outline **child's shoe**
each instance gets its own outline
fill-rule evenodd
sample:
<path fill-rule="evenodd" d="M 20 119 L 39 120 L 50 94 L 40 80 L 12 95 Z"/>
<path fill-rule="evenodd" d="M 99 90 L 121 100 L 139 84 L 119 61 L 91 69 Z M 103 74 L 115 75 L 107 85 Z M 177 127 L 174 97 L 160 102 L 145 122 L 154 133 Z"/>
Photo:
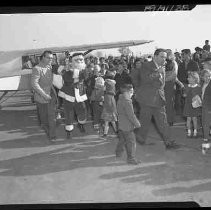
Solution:
<path fill-rule="evenodd" d="M 191 136 L 191 130 L 189 128 L 187 131 L 187 137 L 190 138 Z"/>
<path fill-rule="evenodd" d="M 118 159 L 122 158 L 123 155 L 121 154 L 117 154 L 116 152 L 116 159 Z"/>
<path fill-rule="evenodd" d="M 207 139 L 204 139 L 204 143 L 202 143 L 202 153 L 204 156 L 209 148 L 210 150 L 210 142 L 209 144 Z"/>
<path fill-rule="evenodd" d="M 197 130 L 194 129 L 193 136 L 195 139 L 197 136 Z"/>
<path fill-rule="evenodd" d="M 102 138 L 103 136 L 103 138 L 107 138 L 107 134 L 103 134 Z"/>
<path fill-rule="evenodd" d="M 60 113 L 57 113 L 56 119 L 58 120 L 62 118 Z"/>
<path fill-rule="evenodd" d="M 127 162 L 128 164 L 133 165 L 137 165 L 141 163 L 139 160 L 135 159 L 128 159 Z"/>
<path fill-rule="evenodd" d="M 208 142 L 208 139 L 203 139 L 204 142 Z"/>
<path fill-rule="evenodd" d="M 97 124 L 95 126 L 94 124 L 94 129 L 99 135 L 100 133 L 100 129 L 98 124 Z"/>

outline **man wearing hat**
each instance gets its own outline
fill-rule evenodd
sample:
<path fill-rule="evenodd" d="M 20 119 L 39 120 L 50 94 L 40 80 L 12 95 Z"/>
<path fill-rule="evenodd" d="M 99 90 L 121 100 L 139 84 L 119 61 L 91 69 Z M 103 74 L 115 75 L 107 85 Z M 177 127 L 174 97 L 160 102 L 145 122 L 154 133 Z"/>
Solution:
<path fill-rule="evenodd" d="M 209 40 L 205 40 L 205 45 L 203 46 L 203 50 L 207 50 L 205 51 L 210 52 L 210 49 Z"/>
<path fill-rule="evenodd" d="M 195 49 L 195 53 L 193 55 L 193 60 L 197 62 L 199 64 L 200 64 L 202 51 L 203 49 L 199 47 L 196 47 Z"/>
<path fill-rule="evenodd" d="M 85 102 L 87 99 L 87 97 L 84 83 L 85 75 L 85 65 L 83 53 L 74 53 L 72 56 L 72 63 L 71 68 L 64 73 L 62 77 L 64 82 L 63 86 L 59 92 L 59 96 L 63 98 L 64 100 L 64 104 L 65 122 L 66 124 L 65 129 L 67 133 L 68 140 L 71 136 L 71 131 L 73 130 L 74 126 L 73 127 L 74 114 L 76 113 L 78 124 L 79 130 L 84 133 L 85 131 L 83 124 L 84 125 L 86 121 L 86 107 Z"/>
<path fill-rule="evenodd" d="M 182 58 L 182 62 L 178 67 L 178 80 L 182 82 L 184 85 L 188 85 L 188 72 L 195 71 L 199 72 L 199 67 L 198 63 L 193 60 L 192 59 L 191 53 L 190 49 L 183 49 L 181 52 Z M 177 85 L 177 89 L 175 99 L 175 107 L 178 114 L 182 114 L 183 112 L 184 102 L 184 98 L 182 97 L 182 93 L 178 86 Z"/>

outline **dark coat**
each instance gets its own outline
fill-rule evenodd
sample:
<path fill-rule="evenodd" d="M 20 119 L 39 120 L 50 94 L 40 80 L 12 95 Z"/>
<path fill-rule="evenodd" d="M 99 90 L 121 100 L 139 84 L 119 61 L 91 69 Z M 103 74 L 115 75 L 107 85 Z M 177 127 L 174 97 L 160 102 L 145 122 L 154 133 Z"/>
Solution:
<path fill-rule="evenodd" d="M 140 123 L 136 117 L 134 113 L 132 101 L 131 99 L 127 98 L 122 94 L 120 94 L 119 99 L 117 103 L 118 121 L 119 129 L 123 131 L 130 131 L 134 130 L 134 128 L 140 127 Z"/>
<path fill-rule="evenodd" d="M 165 80 L 165 71 L 161 74 L 158 73 L 156 69 L 158 68 L 156 66 L 153 60 L 149 62 L 147 62 L 143 63 L 139 70 L 138 68 L 136 77 L 133 77 L 134 82 L 136 91 L 136 99 L 139 103 L 141 106 L 141 104 L 154 107 L 160 107 L 165 105 L 165 96 L 164 92 Z"/>
<path fill-rule="evenodd" d="M 64 83 L 63 86 L 59 92 L 59 96 L 65 99 L 67 99 L 67 97 L 69 97 L 68 101 L 74 102 L 75 100 L 75 88 L 78 88 L 80 96 L 85 96 L 86 94 L 86 89 L 84 83 L 85 75 L 84 71 L 81 71 L 79 74 L 79 82 L 75 83 L 74 84 L 73 72 L 71 71 L 67 71 L 62 75 Z"/>
<path fill-rule="evenodd" d="M 211 110 L 211 83 L 210 81 L 207 87 L 206 87 L 202 101 L 202 106 L 204 106 L 210 110 Z"/>
<path fill-rule="evenodd" d="M 199 67 L 198 63 L 192 60 L 190 60 L 187 66 L 187 68 L 185 68 L 185 62 L 182 62 L 178 67 L 178 74 L 177 76 L 180 81 L 185 84 L 188 84 L 188 79 L 187 81 L 188 76 L 188 72 L 192 71 L 196 71 L 199 72 Z"/>

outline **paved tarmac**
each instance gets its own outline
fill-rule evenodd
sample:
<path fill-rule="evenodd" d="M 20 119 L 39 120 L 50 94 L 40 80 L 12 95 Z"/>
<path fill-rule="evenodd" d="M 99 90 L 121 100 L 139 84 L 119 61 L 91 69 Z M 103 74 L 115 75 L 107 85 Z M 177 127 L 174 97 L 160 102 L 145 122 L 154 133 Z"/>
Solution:
<path fill-rule="evenodd" d="M 201 206 L 211 206 L 211 151 L 208 151 L 206 155 L 201 154 L 201 145 L 202 141 L 201 137 L 194 139 L 190 139 L 186 138 L 184 122 L 180 119 L 171 129 L 173 138 L 182 146 L 177 150 L 166 150 L 162 141 L 154 126 L 152 124 L 146 146 L 137 145 L 137 157 L 141 160 L 141 164 L 137 166 L 126 165 L 126 153 L 121 160 L 116 160 L 114 153 L 117 142 L 117 139 L 110 128 L 110 134 L 108 138 L 104 139 L 100 137 L 93 131 L 91 122 L 86 124 L 86 135 L 81 135 L 75 127 L 73 140 L 65 140 L 64 124 L 62 122 L 57 128 L 58 142 L 53 145 L 47 144 L 45 134 L 39 127 L 37 123 L 36 112 L 35 106 L 31 104 L 30 97 L 28 92 L 20 92 L 1 104 L 0 117 L 0 204 L 30 204 L 79 203 L 96 203 L 107 202 L 111 203 L 132 202 L 158 202 L 195 201 Z"/>

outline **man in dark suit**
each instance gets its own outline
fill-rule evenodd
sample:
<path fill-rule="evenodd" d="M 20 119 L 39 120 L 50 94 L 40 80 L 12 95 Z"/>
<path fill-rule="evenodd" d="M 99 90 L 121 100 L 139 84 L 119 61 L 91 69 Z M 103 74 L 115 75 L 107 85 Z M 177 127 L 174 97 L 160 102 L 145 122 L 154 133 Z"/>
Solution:
<path fill-rule="evenodd" d="M 210 132 L 211 120 L 211 58 L 208 58 L 204 60 L 203 65 L 204 70 L 201 72 L 201 76 L 203 81 L 202 90 L 202 121 L 203 133 L 204 141 L 206 141 L 211 140 L 211 137 L 209 136 Z"/>
<path fill-rule="evenodd" d="M 165 106 L 165 97 L 164 93 L 165 79 L 165 70 L 164 66 L 166 61 L 167 54 L 164 49 L 157 49 L 154 53 L 154 57 L 152 61 L 143 63 L 133 80 L 135 86 L 136 92 L 136 98 L 141 108 L 140 112 L 140 116 L 141 128 L 136 130 L 136 136 L 137 142 L 142 144 L 145 143 L 149 129 L 152 116 L 154 117 L 157 126 L 162 136 L 166 149 L 175 149 L 179 147 L 173 140 L 170 140 L 170 129 L 167 122 Z"/>

